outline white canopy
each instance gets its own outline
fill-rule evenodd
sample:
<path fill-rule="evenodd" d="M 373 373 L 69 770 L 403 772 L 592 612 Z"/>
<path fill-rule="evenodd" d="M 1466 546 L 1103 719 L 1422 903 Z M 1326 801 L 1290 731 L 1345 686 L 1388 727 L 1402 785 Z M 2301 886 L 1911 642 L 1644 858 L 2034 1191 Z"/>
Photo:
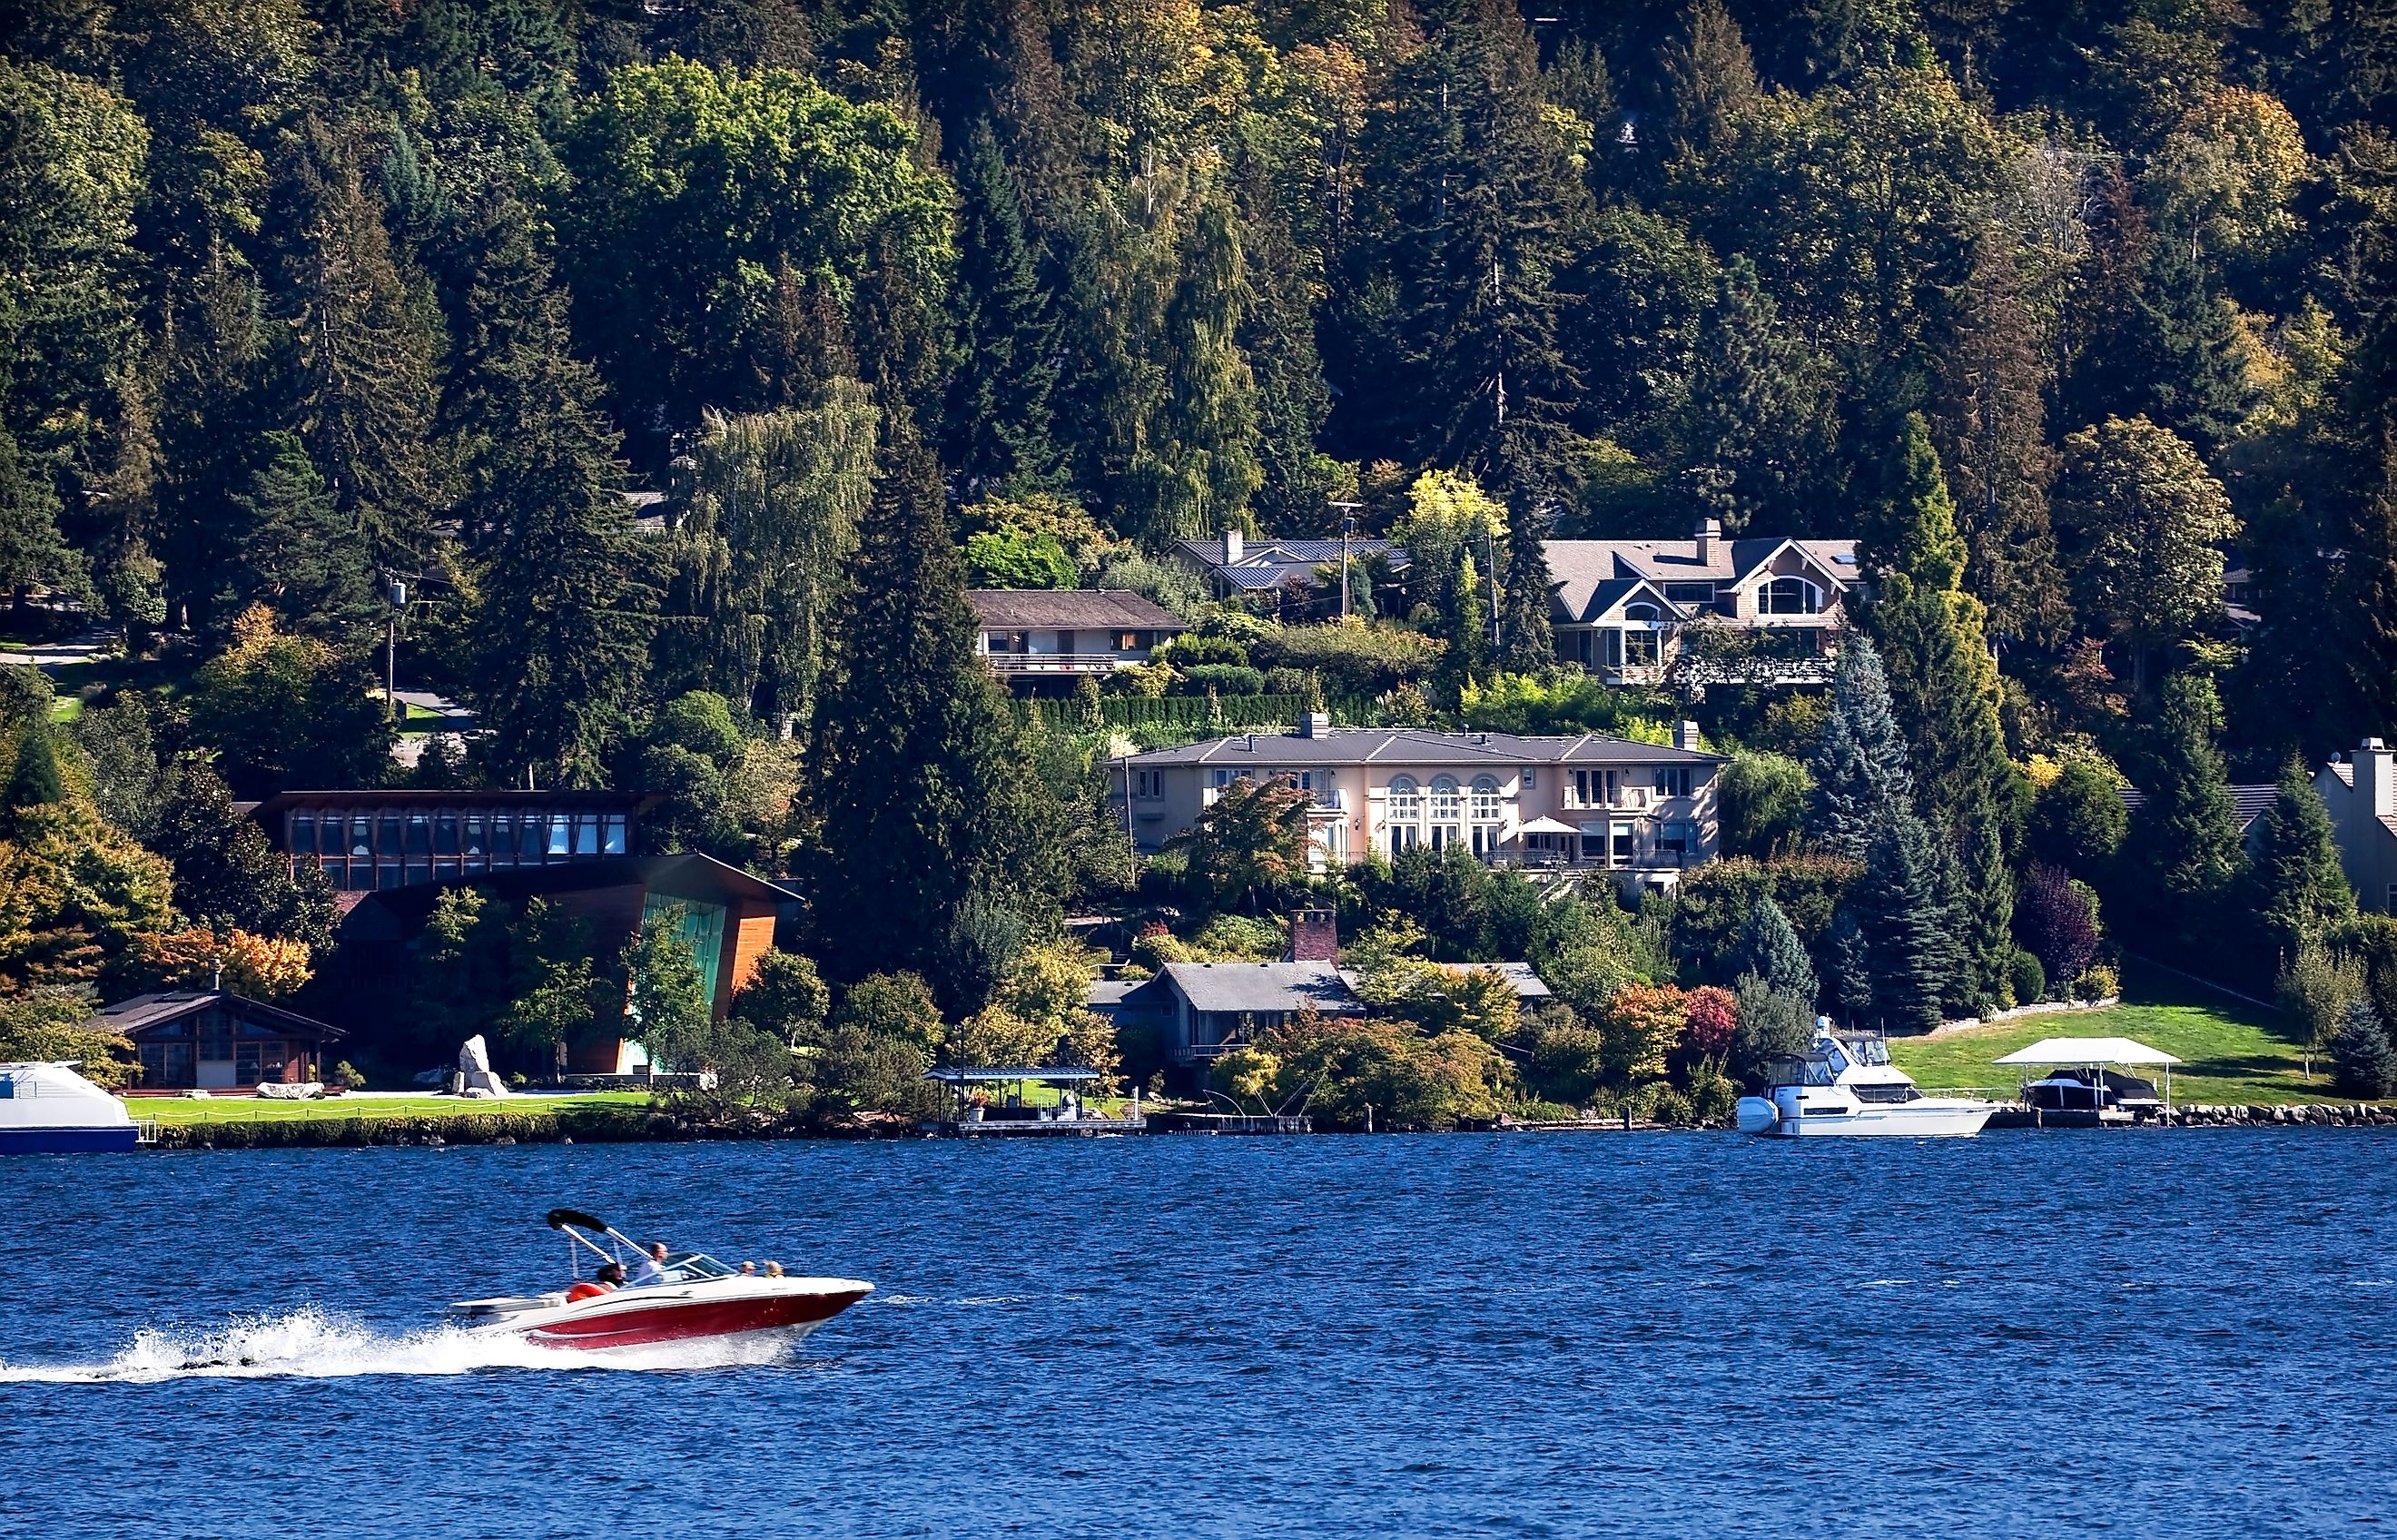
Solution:
<path fill-rule="evenodd" d="M 2176 1057 L 2130 1038 L 2119 1037 L 2061 1038 L 2043 1039 L 1994 1061 L 2002 1065 L 2067 1066 L 2104 1065 L 2170 1065 L 2181 1063 Z"/>
<path fill-rule="evenodd" d="M 1551 817 L 1543 816 L 1527 822 L 1520 826 L 1520 833 L 1530 835 L 1576 835 L 1583 832 L 1576 827 Z"/>

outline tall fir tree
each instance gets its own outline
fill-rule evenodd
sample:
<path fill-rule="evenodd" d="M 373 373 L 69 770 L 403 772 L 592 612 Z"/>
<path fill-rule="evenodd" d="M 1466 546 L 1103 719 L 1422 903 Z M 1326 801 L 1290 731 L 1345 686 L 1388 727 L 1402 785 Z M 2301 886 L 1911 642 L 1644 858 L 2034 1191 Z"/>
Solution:
<path fill-rule="evenodd" d="M 1520 492 L 1510 495 L 1506 537 L 1503 550 L 1498 622 L 1500 667 L 1516 673 L 1535 673 L 1552 666 L 1556 659 L 1553 627 L 1554 582 L 1546 556 L 1545 542 L 1551 504 L 1535 495 Z"/>
<path fill-rule="evenodd" d="M 444 469 L 433 430 L 437 401 L 434 362 L 441 350 L 438 312 L 420 296 L 390 239 L 380 201 L 367 184 L 361 166 L 364 128 L 357 125 L 328 126 L 312 118 L 285 141 L 286 170 L 275 221 L 284 272 L 274 317 L 281 324 L 282 418 L 301 434 L 367 562 L 413 569 L 428 551 L 430 517 L 444 495 Z"/>
<path fill-rule="evenodd" d="M 480 746 L 494 774 L 511 783 L 523 774 L 564 787 L 605 784 L 605 765 L 630 721 L 646 666 L 653 594 L 623 500 L 618 435 L 598 407 L 601 389 L 596 371 L 571 352 L 563 296 L 545 286 L 546 267 L 530 256 L 523 289 L 489 297 L 496 311 L 513 301 L 516 314 L 485 317 L 497 341 L 475 386 L 481 415 L 462 522 L 469 532 L 475 598 L 463 693 L 487 734 Z"/>
<path fill-rule="evenodd" d="M 2014 909 L 2016 891 L 1998 816 L 1984 809 L 1962 829 L 1955 864 L 1958 878 L 1956 902 L 1966 964 L 1959 1005 L 1972 1011 L 1985 1005 L 2031 1003 L 2010 999 L 2010 970 L 2015 948 L 2013 941 Z"/>
<path fill-rule="evenodd" d="M 1696 328 L 1692 371 L 1670 430 L 1694 496 L 1734 533 L 1808 534 L 1826 523 L 1841 484 L 1834 460 L 1838 435 L 1838 409 L 1829 361 L 1784 320 L 1748 258 L 1738 255 L 1727 262 Z"/>
<path fill-rule="evenodd" d="M 2007 757 L 2000 714 L 2002 694 L 1979 602 L 1958 589 L 1967 555 L 1954 527 L 1953 507 L 1923 417 L 1910 414 L 1882 469 L 1882 493 L 1861 554 L 1879 583 L 1868 614 L 1888 677 L 1891 702 L 1908 742 L 1919 810 L 1942 839 L 1954 842 L 1975 823 L 1989 822 L 2014 800 L 2018 778 Z"/>
<path fill-rule="evenodd" d="M 1263 528 L 1276 534 L 1295 536 L 1335 529 L 1333 502 L 1353 499 L 1356 475 L 1319 447 L 1332 404 L 1316 337 L 1316 303 L 1321 285 L 1320 262 L 1293 237 L 1275 193 L 1265 156 L 1254 145 L 1242 144 L 1235 169 L 1235 193 L 1243 229 L 1250 294 L 1235 338 L 1249 362 L 1255 384 L 1256 449 L 1262 477 L 1254 503 Z"/>
<path fill-rule="evenodd" d="M 1866 869 L 1855 902 L 1869 957 L 1873 1017 L 1886 1028 L 1908 1032 L 1933 1030 L 1945 1019 L 1945 1003 L 1958 996 L 1971 972 L 1960 938 L 1961 917 L 1955 913 L 1949 857 L 1929 828 L 1903 805 L 1890 807 L 1877 822 L 1866 852 Z"/>
<path fill-rule="evenodd" d="M 823 868 L 815 904 L 819 954 L 833 975 L 850 983 L 877 972 L 914 971 L 932 981 L 953 1015 L 981 1008 L 979 971 L 953 941 L 965 913 L 1006 912 L 1019 926 L 1047 895 L 1026 889 L 1027 804 L 1043 794 L 1018 750 L 1016 720 L 976 654 L 976 624 L 966 600 L 962 565 L 945 516 L 940 468 L 902 405 L 887 408 L 876 493 L 863 526 L 859 562 L 841 619 L 836 664 L 819 701 L 809 771 L 821 818 Z"/>
<path fill-rule="evenodd" d="M 166 301 L 171 324 L 162 351 L 159 432 L 162 452 L 158 516 L 168 625 L 219 631 L 240 609 L 219 606 L 218 596 L 236 592 L 240 529 L 222 513 L 253 471 L 249 459 L 272 418 L 263 379 L 266 339 L 260 289 L 254 275 L 225 241 L 211 242 L 202 264 Z"/>
<path fill-rule="evenodd" d="M 2174 674 L 2162 687 L 2154 721 L 2146 730 L 2138 779 L 2144 797 L 2134 812 L 2124 850 L 2136 873 L 2133 907 L 2150 941 L 2182 960 L 2206 966 L 2230 917 L 2224 910 L 2243 873 L 2245 859 L 2223 757 L 2216 741 L 2221 726 L 2220 704 L 2212 679 L 2192 670 Z"/>
<path fill-rule="evenodd" d="M 254 456 L 258 467 L 231 504 L 244 523 L 231 592 L 221 597 L 222 609 L 235 612 L 250 602 L 266 602 L 275 610 L 282 629 L 336 642 L 379 616 L 374 577 L 360 548 L 298 435 L 279 429 L 262 436 Z"/>
<path fill-rule="evenodd" d="M 1424 41 L 1393 74 L 1389 106 L 1369 125 L 1369 195 L 1377 198 L 1381 241 L 1358 257 L 1389 283 L 1386 374 L 1373 393 L 1389 415 L 1388 428 L 1417 458 L 1486 475 L 1516 463 L 1563 485 L 1578 381 L 1559 345 L 1560 276 L 1570 262 L 1574 232 L 1590 210 L 1570 144 L 1545 102 L 1535 46 L 1520 11 L 1501 0 L 1439 0 L 1421 14 Z"/>
<path fill-rule="evenodd" d="M 2292 757 L 2283 767 L 2273 804 L 2258 818 L 2248 837 L 2253 853 L 2250 873 L 2251 904 L 2267 944 L 2283 959 L 2294 957 L 2304 943 L 2323 940 L 2326 932 L 2356 913 L 2355 896 L 2346 876 L 2329 813 L 2302 761 Z"/>
<path fill-rule="evenodd" d="M 1811 959 L 1780 904 L 1768 893 L 1760 895 L 1749 911 L 1739 939 L 1739 971 L 1758 975 L 1778 992 L 1792 996 L 1811 1005 L 1819 992 L 1819 983 Z"/>
<path fill-rule="evenodd" d="M 1861 859 L 1875 829 L 1892 807 L 1910 803 L 1913 788 L 1906 743 L 1892 710 L 1889 685 L 1877 650 L 1862 633 L 1852 633 L 1843 640 L 1834 672 L 1831 708 L 1808 761 L 1813 786 L 1807 824 L 1813 841 L 1832 853 Z"/>
<path fill-rule="evenodd" d="M 1446 646 L 1440 656 L 1439 676 L 1441 696 L 1450 704 L 1457 703 L 1466 688 L 1487 680 L 1491 655 L 1488 604 L 1484 581 L 1478 570 L 1471 552 L 1466 549 L 1458 554 L 1457 570 L 1443 610 L 1443 638 Z"/>
<path fill-rule="evenodd" d="M 964 497 L 974 502 L 991 489 L 1012 487 L 1029 489 L 1051 486 L 1062 468 L 1051 400 L 1057 382 L 1057 325 L 1038 248 L 1026 225 L 1017 182 L 987 119 L 974 123 L 957 170 L 960 203 L 956 307 L 960 364 L 950 382 L 947 459 Z"/>
<path fill-rule="evenodd" d="M 2047 395 L 2055 374 L 2052 350 L 2025 287 L 2019 256 L 2013 245 L 1990 234 L 1977 243 L 1971 273 L 1957 298 L 1949 339 L 1940 355 L 1938 448 L 1955 497 L 1957 525 L 1966 545 L 1964 586 L 1988 607 L 1990 636 L 2000 644 L 2052 641 L 2069 619 L 2049 508 L 2049 494 L 2060 462 L 2046 435 Z"/>

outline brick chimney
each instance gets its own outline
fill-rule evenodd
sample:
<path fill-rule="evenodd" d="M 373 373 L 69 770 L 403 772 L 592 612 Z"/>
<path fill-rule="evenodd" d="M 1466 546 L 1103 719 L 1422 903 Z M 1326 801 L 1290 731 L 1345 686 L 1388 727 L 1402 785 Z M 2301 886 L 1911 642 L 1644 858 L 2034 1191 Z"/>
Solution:
<path fill-rule="evenodd" d="M 1700 521 L 1695 531 L 1696 560 L 1701 567 L 1710 565 L 1714 544 L 1722 536 L 1719 519 L 1709 517 Z"/>
<path fill-rule="evenodd" d="M 1244 558 L 1244 535 L 1239 528 L 1227 527 L 1224 532 L 1224 560 L 1226 565 L 1237 564 Z"/>
<path fill-rule="evenodd" d="M 1678 749 L 1694 752 L 1701 751 L 1701 738 L 1699 726 L 1694 720 L 1682 719 L 1676 724 L 1673 736 L 1673 744 Z"/>
<path fill-rule="evenodd" d="M 1287 960 L 1297 962 L 1333 962 L 1337 960 L 1336 911 L 1326 907 L 1293 910 L 1290 921 L 1290 949 Z"/>

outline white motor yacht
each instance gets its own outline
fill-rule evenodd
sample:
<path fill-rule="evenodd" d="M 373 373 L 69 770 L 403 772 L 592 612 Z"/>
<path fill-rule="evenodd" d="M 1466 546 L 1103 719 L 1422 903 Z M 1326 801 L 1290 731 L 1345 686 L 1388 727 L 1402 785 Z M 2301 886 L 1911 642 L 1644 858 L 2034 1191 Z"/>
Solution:
<path fill-rule="evenodd" d="M 120 1099 L 77 1073 L 72 1062 L 0 1062 L 0 1154 L 130 1150 L 139 1143 L 142 1130 Z"/>
<path fill-rule="evenodd" d="M 1806 1052 L 1774 1060 L 1766 1095 L 1741 1098 L 1736 1106 L 1737 1126 L 1744 1132 L 1791 1137 L 1844 1136 L 1969 1136 L 1978 1132 L 1997 1108 L 1997 1103 L 1973 1098 L 1925 1096 L 1908 1075 L 1891 1063 L 1886 1041 L 1880 1036 L 1840 1032 L 1825 1018 L 1818 1018 L 1815 1038 Z"/>

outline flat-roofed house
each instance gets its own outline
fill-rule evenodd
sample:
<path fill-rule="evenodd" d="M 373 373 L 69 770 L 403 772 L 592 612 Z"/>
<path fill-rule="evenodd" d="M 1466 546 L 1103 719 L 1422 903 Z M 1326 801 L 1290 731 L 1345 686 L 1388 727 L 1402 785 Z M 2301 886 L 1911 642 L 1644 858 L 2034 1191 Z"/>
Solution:
<path fill-rule="evenodd" d="M 1081 677 L 1105 675 L 1147 663 L 1155 647 L 1186 628 L 1179 618 L 1139 594 L 1124 590 L 974 590 L 967 596 L 977 615 L 980 651 L 994 673 L 1011 688 L 1032 690 L 1046 683 L 1070 687 Z"/>
<path fill-rule="evenodd" d="M 1555 589 L 1552 620 L 1559 656 L 1615 686 L 1821 683 L 1829 677 L 1830 656 L 1846 622 L 1843 599 L 1860 582 L 1855 541 L 1760 537 L 1724 538 L 1711 518 L 1685 541 L 1556 540 L 1543 545 Z"/>
<path fill-rule="evenodd" d="M 1605 872 L 1628 894 L 1668 887 L 1720 849 L 1715 779 L 1724 757 L 1698 748 L 1695 725 L 1683 723 L 1670 746 L 1593 734 L 1533 735 L 1395 729 L 1334 729 L 1317 713 L 1290 731 L 1242 733 L 1131 757 L 1113 767 L 1113 793 L 1130 815 L 1135 846 L 1147 854 L 1190 828 L 1228 785 L 1242 779 L 1277 779 L 1310 794 L 1309 832 L 1318 867 L 1345 867 L 1375 854 L 1393 858 L 1417 847 L 1465 850 L 1484 863 Z"/>

